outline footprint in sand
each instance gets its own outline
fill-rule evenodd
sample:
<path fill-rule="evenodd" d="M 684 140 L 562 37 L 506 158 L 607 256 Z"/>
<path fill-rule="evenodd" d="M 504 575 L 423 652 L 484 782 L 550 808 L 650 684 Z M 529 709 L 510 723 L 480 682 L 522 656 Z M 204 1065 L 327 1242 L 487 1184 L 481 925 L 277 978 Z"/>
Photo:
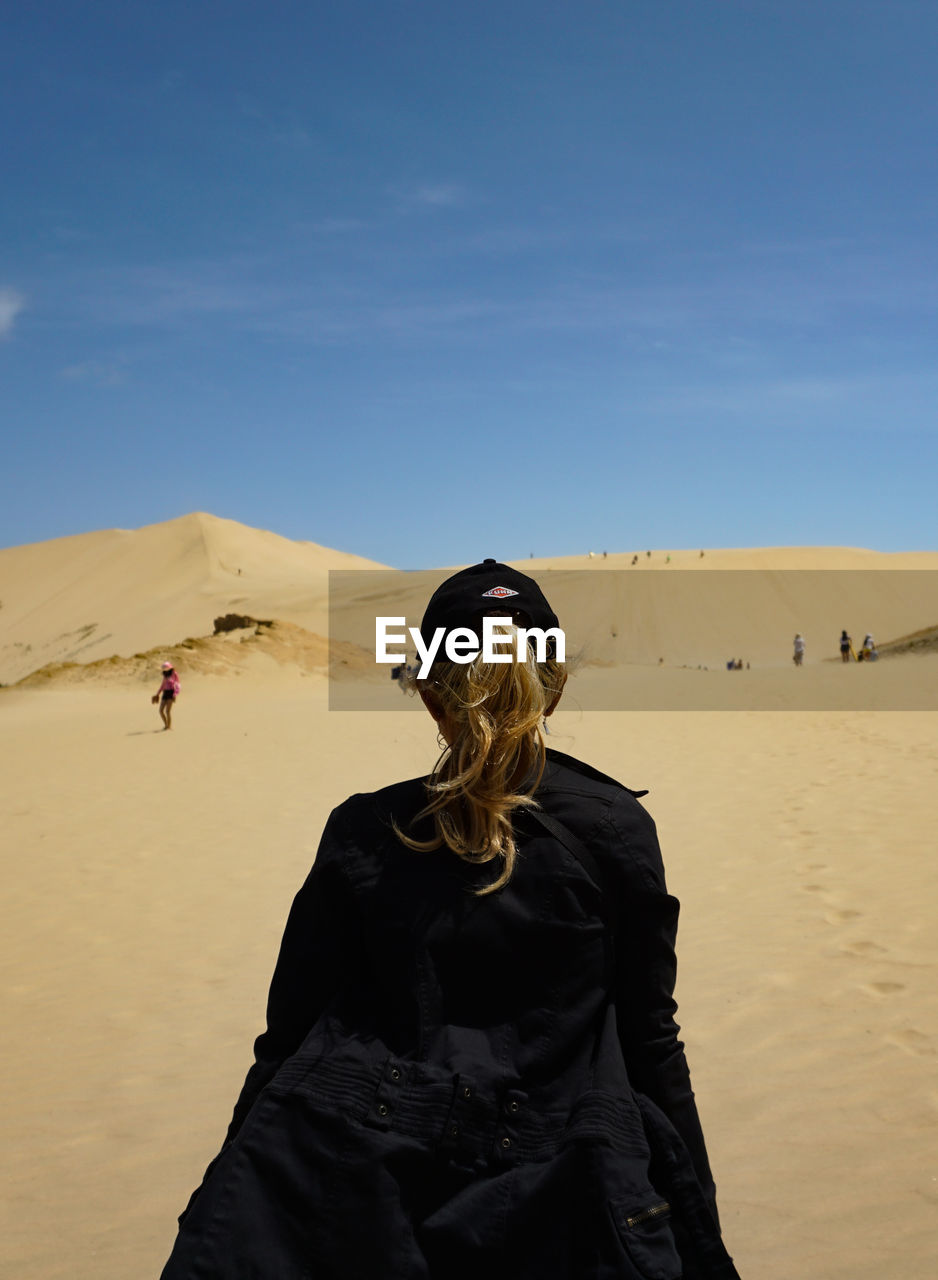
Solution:
<path fill-rule="evenodd" d="M 824 918 L 829 923 L 834 925 L 861 918 L 862 913 L 856 910 L 850 909 L 831 910 Z"/>
<path fill-rule="evenodd" d="M 869 940 L 861 940 L 845 944 L 842 949 L 845 952 L 854 955 L 864 957 L 879 954 L 886 954 L 887 949 Z"/>
<path fill-rule="evenodd" d="M 811 872 L 819 872 L 827 869 L 827 864 L 817 863 L 812 862 L 799 865 L 796 869 L 799 874 L 805 874 Z"/>
<path fill-rule="evenodd" d="M 892 995 L 905 990 L 905 984 L 886 981 L 879 981 L 862 984 L 860 989 L 873 996 L 883 996 Z"/>
<path fill-rule="evenodd" d="M 887 1042 L 892 1044 L 911 1054 L 918 1056 L 935 1056 L 936 1050 L 930 1043 L 931 1038 L 915 1029 L 909 1028 L 891 1034 L 886 1037 Z"/>
<path fill-rule="evenodd" d="M 806 891 L 815 892 L 822 892 L 825 890 L 826 886 L 820 884 L 810 883 L 802 886 Z"/>

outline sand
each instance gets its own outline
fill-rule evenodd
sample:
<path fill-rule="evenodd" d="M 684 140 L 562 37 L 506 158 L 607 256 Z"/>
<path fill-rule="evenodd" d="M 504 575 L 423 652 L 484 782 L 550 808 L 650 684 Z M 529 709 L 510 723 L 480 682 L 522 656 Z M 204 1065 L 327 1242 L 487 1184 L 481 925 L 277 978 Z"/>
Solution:
<path fill-rule="evenodd" d="M 108 674 L 0 692 L 4 747 L 2 824 L 8 871 L 1 960 L 8 1052 L 1 1138 L 8 1157 L 0 1273 L 19 1279 L 156 1277 L 173 1241 L 175 1218 L 220 1142 L 262 1021 L 265 995 L 287 909 L 313 858 L 327 812 L 348 794 L 427 770 L 435 755 L 433 726 L 399 696 L 388 712 L 331 713 L 322 671 L 245 647 L 245 660 L 220 675 L 189 673 L 170 734 L 161 732 L 144 677 Z M 934 846 L 938 713 L 931 711 L 582 711 L 574 680 L 553 722 L 553 744 L 650 793 L 645 802 L 658 823 L 671 888 L 683 901 L 678 995 L 682 1025 L 717 1182 L 726 1241 L 744 1278 L 821 1280 L 931 1280 L 938 1218 L 938 940 L 934 926 L 938 888 Z M 4 601 L 17 572 L 37 589 L 15 614 L 15 643 L 40 645 L 80 626 L 62 547 L 45 544 L 62 566 L 54 590 L 39 598 L 36 549 L 15 548 L 0 555 Z M 198 571 L 188 574 L 191 610 L 177 635 L 147 633 L 141 592 L 113 569 L 112 605 L 85 592 L 112 634 L 126 621 L 134 649 L 201 634 L 193 601 L 217 607 Z M 323 629 L 323 604 L 302 611 L 300 571 L 256 569 L 252 610 Z M 894 659 L 890 681 L 920 683 L 922 658 Z M 233 526 L 245 554 L 274 536 Z M 665 686 L 718 673 L 655 672 Z M 333 553 L 318 547 L 316 572 L 324 575 Z M 782 708 L 789 669 L 774 672 Z M 34 560 L 28 572 L 14 562 L 23 550 Z"/>
<path fill-rule="evenodd" d="M 179 519 L 134 530 L 108 530 L 0 550 L 0 683 L 13 683 L 45 663 L 122 656 L 210 633 L 214 617 L 235 611 L 263 619 L 275 616 L 324 635 L 327 630 L 328 571 L 339 569 L 381 568 L 377 563 L 308 542 L 297 542 L 204 513 L 193 513 Z"/>

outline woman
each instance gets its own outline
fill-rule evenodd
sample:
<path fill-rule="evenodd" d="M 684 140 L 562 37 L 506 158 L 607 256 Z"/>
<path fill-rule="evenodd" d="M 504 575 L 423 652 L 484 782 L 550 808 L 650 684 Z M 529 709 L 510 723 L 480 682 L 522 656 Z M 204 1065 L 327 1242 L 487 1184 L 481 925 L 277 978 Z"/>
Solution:
<path fill-rule="evenodd" d="M 162 1280 L 225 1278 L 406 1280 L 522 1280 L 731 1278 L 737 1275 L 719 1238 L 714 1188 L 674 1014 L 674 941 L 678 903 L 668 895 L 653 823 L 632 792 L 573 758 L 545 749 L 541 726 L 558 705 L 566 676 L 556 658 L 529 650 L 526 662 L 437 662 L 417 687 L 441 734 L 442 754 L 432 774 L 349 799 L 330 815 L 314 866 L 292 905 L 270 991 L 266 1022 L 223 1147 L 191 1200 Z M 480 616 L 513 611 L 505 624 L 548 629 L 558 620 L 534 580 L 492 560 L 454 574 L 433 594 L 420 628 L 426 642 L 439 627 L 479 629 Z"/>
<path fill-rule="evenodd" d="M 163 661 L 162 666 L 162 680 L 158 690 L 151 700 L 154 705 L 158 704 L 160 716 L 164 726 L 164 730 L 170 730 L 172 726 L 172 710 L 174 703 L 180 692 L 180 682 L 171 662 Z"/>

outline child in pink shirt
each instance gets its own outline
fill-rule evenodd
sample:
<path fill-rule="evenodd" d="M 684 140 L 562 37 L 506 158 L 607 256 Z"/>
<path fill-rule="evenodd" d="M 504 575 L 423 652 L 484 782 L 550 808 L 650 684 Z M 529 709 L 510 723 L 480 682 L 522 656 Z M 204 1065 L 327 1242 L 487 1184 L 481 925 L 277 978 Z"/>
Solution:
<path fill-rule="evenodd" d="M 172 708 L 174 703 L 180 692 L 180 683 L 179 678 L 170 662 L 162 662 L 162 681 L 158 691 L 151 699 L 153 704 L 158 704 L 160 715 L 164 725 L 164 730 L 171 730 Z"/>

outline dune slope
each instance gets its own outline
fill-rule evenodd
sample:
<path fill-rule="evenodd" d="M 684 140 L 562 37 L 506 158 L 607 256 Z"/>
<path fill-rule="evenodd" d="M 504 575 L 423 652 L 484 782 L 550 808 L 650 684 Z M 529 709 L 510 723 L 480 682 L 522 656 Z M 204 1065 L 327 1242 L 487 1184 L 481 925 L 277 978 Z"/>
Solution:
<path fill-rule="evenodd" d="M 211 632 L 213 618 L 232 609 L 262 617 L 279 617 L 321 634 L 326 632 L 328 570 L 380 566 L 376 563 L 310 542 L 298 542 L 203 513 L 196 513 L 132 531 L 107 530 L 0 550 L 0 683 L 9 684 L 51 662 L 91 661 L 115 655 L 124 656 Z"/>

